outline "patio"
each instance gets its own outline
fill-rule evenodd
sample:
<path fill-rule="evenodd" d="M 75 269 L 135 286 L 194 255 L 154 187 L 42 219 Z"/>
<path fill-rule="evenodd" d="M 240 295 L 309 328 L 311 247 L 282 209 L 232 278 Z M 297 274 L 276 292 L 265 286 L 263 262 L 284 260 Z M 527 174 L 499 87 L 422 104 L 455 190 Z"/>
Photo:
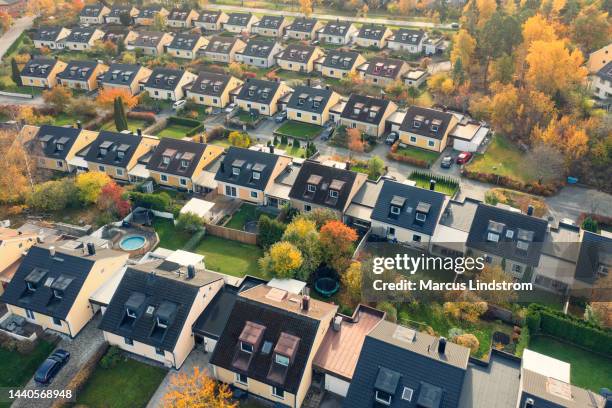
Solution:
<path fill-rule="evenodd" d="M 23 317 L 13 314 L 9 314 L 4 316 L 3 320 L 0 323 L 0 330 L 12 337 L 19 340 L 28 340 L 32 341 L 36 339 L 39 334 L 43 331 L 42 327 L 29 322 Z"/>

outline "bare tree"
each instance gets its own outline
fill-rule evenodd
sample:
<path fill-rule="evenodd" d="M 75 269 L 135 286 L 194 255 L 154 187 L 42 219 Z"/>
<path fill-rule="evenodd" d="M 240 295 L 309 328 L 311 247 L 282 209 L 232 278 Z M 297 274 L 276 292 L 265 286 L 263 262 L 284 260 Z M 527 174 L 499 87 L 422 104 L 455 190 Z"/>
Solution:
<path fill-rule="evenodd" d="M 525 164 L 532 174 L 536 176 L 540 184 L 546 183 L 552 181 L 557 180 L 563 176 L 566 170 L 565 160 L 561 152 L 552 146 L 543 143 L 539 143 L 532 148 L 527 154 L 525 158 Z"/>

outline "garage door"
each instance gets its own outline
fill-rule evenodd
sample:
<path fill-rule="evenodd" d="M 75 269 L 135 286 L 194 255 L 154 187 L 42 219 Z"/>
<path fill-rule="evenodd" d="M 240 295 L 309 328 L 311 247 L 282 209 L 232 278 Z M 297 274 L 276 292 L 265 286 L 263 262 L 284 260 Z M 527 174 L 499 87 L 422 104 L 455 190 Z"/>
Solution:
<path fill-rule="evenodd" d="M 217 343 L 217 340 L 212 339 L 204 337 L 205 352 L 212 353 L 214 350 Z"/>
<path fill-rule="evenodd" d="M 350 383 L 346 381 L 330 375 L 326 373 L 325 378 L 325 389 L 343 397 L 346 397 L 350 384 Z"/>

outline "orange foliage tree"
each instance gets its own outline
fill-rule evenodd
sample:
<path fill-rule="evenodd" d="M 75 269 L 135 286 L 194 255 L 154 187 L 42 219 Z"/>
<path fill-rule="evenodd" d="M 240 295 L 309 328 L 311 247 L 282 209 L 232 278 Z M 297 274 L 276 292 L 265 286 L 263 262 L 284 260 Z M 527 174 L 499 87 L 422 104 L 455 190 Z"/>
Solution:
<path fill-rule="evenodd" d="M 121 89 L 113 88 L 101 89 L 96 100 L 99 106 L 103 107 L 105 109 L 110 110 L 113 106 L 115 99 L 119 97 L 127 108 L 131 109 L 138 104 L 138 98 L 132 95 L 129 91 Z"/>
<path fill-rule="evenodd" d="M 354 243 L 357 241 L 358 236 L 356 231 L 340 221 L 336 220 L 331 220 L 322 226 L 320 233 L 320 242 L 324 260 L 333 268 L 339 272 L 343 272 L 350 266 Z"/>
<path fill-rule="evenodd" d="M 363 140 L 363 136 L 361 130 L 354 128 L 347 128 L 348 144 L 348 148 L 352 151 L 359 152 L 363 152 L 365 149 L 365 145 Z"/>
<path fill-rule="evenodd" d="M 199 367 L 195 366 L 193 374 L 179 373 L 170 380 L 170 391 L 163 398 L 163 406 L 173 408 L 237 408 L 237 403 L 231 401 L 232 394 L 229 388 L 226 384 L 218 383 L 208 376 L 207 371 L 201 371 Z"/>

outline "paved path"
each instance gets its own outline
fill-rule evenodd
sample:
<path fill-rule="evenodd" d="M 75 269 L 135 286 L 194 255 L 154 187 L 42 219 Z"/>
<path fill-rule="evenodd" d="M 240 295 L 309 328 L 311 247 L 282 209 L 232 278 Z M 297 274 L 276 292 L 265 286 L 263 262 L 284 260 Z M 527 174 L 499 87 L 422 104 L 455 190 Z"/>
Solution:
<path fill-rule="evenodd" d="M 313 13 L 310 17 L 326 20 L 335 20 L 339 18 L 344 21 L 349 21 L 357 23 L 380 24 L 407 27 L 432 28 L 452 29 L 451 24 L 439 24 L 421 21 L 397 20 L 393 19 L 347 16 L 342 16 L 327 14 Z M 295 17 L 303 17 L 304 13 L 284 10 L 276 10 L 237 6 L 210 4 L 206 7 L 213 10 L 218 9 L 226 11 L 263 13 L 269 15 L 279 15 Z"/>
<path fill-rule="evenodd" d="M 34 16 L 26 16 L 21 18 L 14 20 L 14 23 L 9 30 L 4 33 L 0 38 L 0 59 L 3 57 L 9 48 L 21 34 L 24 31 L 32 27 Z"/>

